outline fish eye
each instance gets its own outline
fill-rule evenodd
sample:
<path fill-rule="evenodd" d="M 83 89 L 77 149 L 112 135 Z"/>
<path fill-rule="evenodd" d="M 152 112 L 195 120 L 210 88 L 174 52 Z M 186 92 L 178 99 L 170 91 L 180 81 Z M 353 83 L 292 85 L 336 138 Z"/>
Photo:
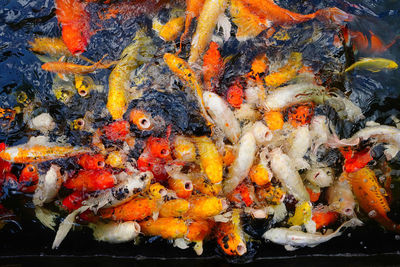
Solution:
<path fill-rule="evenodd" d="M 104 161 L 98 161 L 97 163 L 98 167 L 104 167 L 105 165 Z"/>
<path fill-rule="evenodd" d="M 161 149 L 160 153 L 162 154 L 160 155 L 168 155 L 169 153 L 167 149 Z"/>
<path fill-rule="evenodd" d="M 29 166 L 28 164 L 27 169 L 29 172 L 34 172 L 35 170 L 34 166 L 30 165 Z"/>
<path fill-rule="evenodd" d="M 145 118 L 142 118 L 139 122 L 142 128 L 147 129 L 149 128 L 151 124 L 149 120 Z"/>

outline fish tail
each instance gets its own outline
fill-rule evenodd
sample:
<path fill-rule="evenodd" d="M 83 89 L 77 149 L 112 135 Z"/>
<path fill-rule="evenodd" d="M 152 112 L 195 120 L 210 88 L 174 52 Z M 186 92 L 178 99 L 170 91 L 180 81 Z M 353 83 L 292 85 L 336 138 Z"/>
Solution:
<path fill-rule="evenodd" d="M 399 38 L 400 40 L 400 35 L 398 36 L 396 36 L 389 44 L 385 45 L 385 50 L 389 49 L 391 47 L 396 43 Z"/>
<path fill-rule="evenodd" d="M 340 9 L 336 7 L 332 7 L 334 8 L 328 8 L 319 10 L 314 13 L 316 18 L 321 21 L 322 21 L 339 25 L 344 23 L 343 22 L 353 21 L 353 16 Z"/>
<path fill-rule="evenodd" d="M 342 230 L 340 229 L 346 228 L 360 226 L 364 225 L 363 224 L 363 222 L 357 218 L 353 218 L 343 223 L 335 232 L 336 233 L 338 233 Z"/>

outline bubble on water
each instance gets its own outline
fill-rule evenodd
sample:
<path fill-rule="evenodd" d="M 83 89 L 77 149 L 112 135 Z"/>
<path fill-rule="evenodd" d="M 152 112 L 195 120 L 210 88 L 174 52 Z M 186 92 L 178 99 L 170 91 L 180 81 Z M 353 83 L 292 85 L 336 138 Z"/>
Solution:
<path fill-rule="evenodd" d="M 377 212 L 375 210 L 371 210 L 368 214 L 369 217 L 372 218 L 376 217 L 377 216 Z"/>
<path fill-rule="evenodd" d="M 392 189 L 394 189 L 395 185 L 393 184 L 391 184 L 390 187 Z"/>
<path fill-rule="evenodd" d="M 349 233 L 346 235 L 350 238 L 351 237 L 351 233 Z"/>
<path fill-rule="evenodd" d="M 381 194 L 386 195 L 386 190 L 384 188 L 380 188 L 379 190 Z"/>
<path fill-rule="evenodd" d="M 395 240 L 400 240 L 400 235 L 395 235 Z"/>

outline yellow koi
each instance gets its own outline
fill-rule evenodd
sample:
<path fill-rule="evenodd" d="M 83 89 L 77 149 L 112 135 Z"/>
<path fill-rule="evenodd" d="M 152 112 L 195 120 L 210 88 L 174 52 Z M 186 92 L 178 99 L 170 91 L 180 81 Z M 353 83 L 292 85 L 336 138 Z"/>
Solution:
<path fill-rule="evenodd" d="M 166 24 L 162 24 L 157 20 L 156 19 L 153 23 L 153 29 L 159 34 L 160 38 L 167 42 L 176 40 L 176 39 L 182 31 L 184 26 L 185 18 L 183 17 L 177 17 L 169 20 Z"/>
<path fill-rule="evenodd" d="M 222 181 L 223 169 L 223 164 L 221 155 L 218 152 L 216 145 L 208 137 L 205 136 L 201 137 L 194 137 L 195 142 L 200 156 L 200 164 L 203 170 L 209 179 L 213 183 L 218 183 Z"/>
<path fill-rule="evenodd" d="M 155 52 L 155 48 L 152 44 L 152 39 L 145 35 L 145 30 L 142 29 L 137 31 L 136 35 L 133 40 L 133 43 L 126 47 L 121 54 L 119 63 L 113 69 L 109 77 L 109 90 L 108 94 L 107 107 L 113 119 L 116 120 L 121 119 L 127 108 L 127 91 L 129 88 L 130 73 L 144 63 L 149 61 Z"/>
<path fill-rule="evenodd" d="M 169 53 L 164 53 L 164 60 L 172 72 L 176 74 L 182 81 L 186 82 L 189 87 L 193 90 L 199 103 L 202 114 L 209 124 L 213 124 L 213 120 L 208 115 L 204 106 L 203 95 L 203 91 L 200 85 L 201 84 L 197 78 L 195 73 L 190 67 L 188 63 L 182 59 L 174 55 Z"/>
<path fill-rule="evenodd" d="M 53 72 L 61 74 L 87 74 L 93 72 L 98 69 L 105 69 L 109 68 L 117 62 L 112 62 L 104 63 L 103 64 L 102 59 L 97 62 L 96 63 L 89 66 L 83 65 L 67 62 L 58 61 L 45 63 L 42 65 L 42 69 L 51 72 Z"/>
<path fill-rule="evenodd" d="M 155 236 L 161 236 L 162 238 L 169 239 L 182 238 L 188 232 L 188 228 L 184 220 L 176 218 L 166 217 L 168 218 L 159 218 L 156 220 L 150 219 L 146 221 L 140 223 L 141 228 L 141 232 L 146 235 Z"/>
<path fill-rule="evenodd" d="M 264 78 L 264 81 L 267 87 L 278 87 L 296 77 L 298 70 L 301 68 L 302 64 L 302 54 L 297 52 L 293 52 L 290 56 L 290 57 L 287 64 L 279 69 L 275 72 L 271 73 Z"/>
<path fill-rule="evenodd" d="M 372 72 L 378 72 L 384 69 L 396 69 L 398 68 L 398 64 L 394 61 L 389 59 L 381 58 L 363 58 L 358 61 L 354 63 L 344 71 L 347 72 L 356 69 L 356 68 L 361 69 L 365 69 Z"/>
<path fill-rule="evenodd" d="M 228 0 L 205 0 L 204 5 L 199 17 L 196 30 L 192 40 L 191 46 L 190 55 L 188 62 L 192 64 L 199 60 L 208 45 L 210 41 L 219 17 L 225 11 L 227 4 Z"/>

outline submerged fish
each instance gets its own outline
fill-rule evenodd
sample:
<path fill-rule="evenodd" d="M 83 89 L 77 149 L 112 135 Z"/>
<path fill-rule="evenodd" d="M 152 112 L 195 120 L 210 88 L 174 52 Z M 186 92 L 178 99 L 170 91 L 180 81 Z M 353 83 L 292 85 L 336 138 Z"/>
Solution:
<path fill-rule="evenodd" d="M 356 69 L 364 69 L 373 72 L 378 72 L 384 69 L 396 69 L 398 68 L 398 64 L 394 61 L 389 59 L 381 58 L 363 58 L 358 61 L 352 64 L 350 67 L 346 68 L 345 72 L 347 72 Z"/>
<path fill-rule="evenodd" d="M 263 238 L 264 238 L 278 244 L 284 245 L 286 250 L 292 251 L 300 247 L 314 247 L 320 244 L 328 241 L 333 238 L 341 235 L 341 229 L 350 227 L 361 226 L 363 223 L 356 218 L 354 218 L 344 223 L 334 232 L 330 234 L 324 234 L 326 235 L 319 234 L 305 233 L 301 231 L 296 230 L 292 230 L 288 228 L 273 228 L 269 230 L 263 234 Z"/>
<path fill-rule="evenodd" d="M 126 47 L 121 54 L 120 60 L 111 73 L 109 77 L 109 87 L 107 103 L 107 107 L 113 119 L 116 120 L 121 119 L 127 108 L 127 93 L 129 86 L 131 72 L 144 63 L 149 61 L 155 53 L 155 48 L 150 37 L 146 36 L 145 29 L 137 30 L 135 37 L 133 39 L 133 43 Z"/>

